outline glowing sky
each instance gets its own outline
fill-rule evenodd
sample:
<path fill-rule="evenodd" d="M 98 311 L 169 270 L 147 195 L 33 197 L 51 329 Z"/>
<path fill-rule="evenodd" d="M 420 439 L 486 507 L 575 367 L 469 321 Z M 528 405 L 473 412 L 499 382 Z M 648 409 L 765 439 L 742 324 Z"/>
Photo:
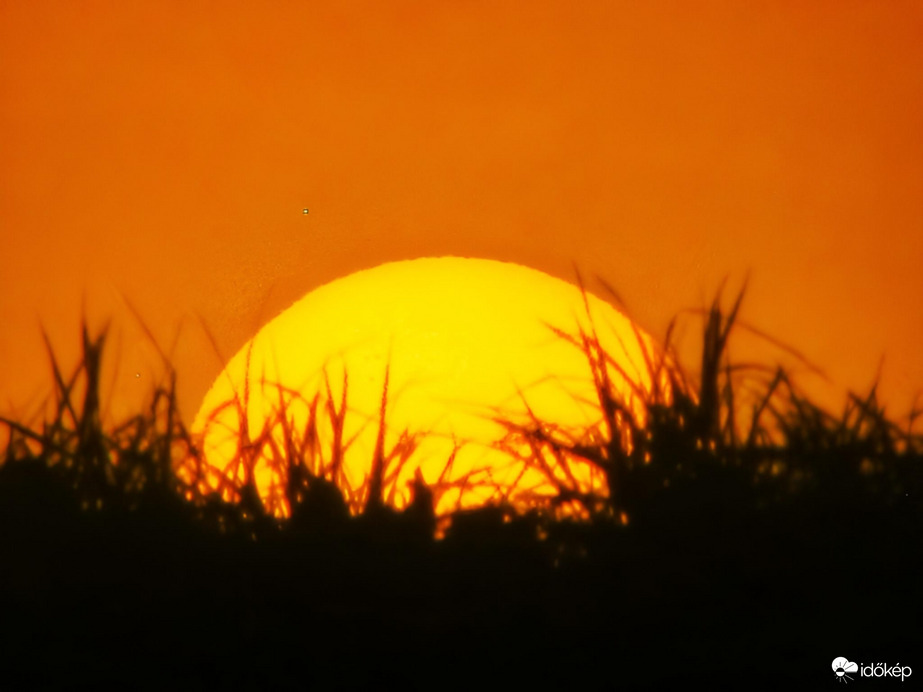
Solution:
<path fill-rule="evenodd" d="M 796 345 L 844 386 L 865 387 L 885 352 L 884 391 L 901 411 L 923 379 L 923 272 L 923 4 L 916 2 L 552 2 L 376 3 L 284 2 L 34 2 L 0 3 L 0 414 L 27 415 L 50 385 L 39 329 L 41 320 L 65 362 L 75 356 L 82 303 L 94 324 L 114 315 L 115 411 L 147 386 L 157 358 L 119 298 L 125 295 L 168 351 L 180 321 L 186 320 L 173 351 L 183 413 L 189 418 L 221 366 L 197 320 L 202 315 L 224 356 L 230 356 L 265 322 L 315 286 L 388 260 L 450 254 L 510 260 L 571 280 L 573 264 L 614 284 L 641 325 L 657 336 L 677 309 L 701 306 L 726 274 L 734 287 L 752 271 L 744 318 Z M 684 342 L 694 354 L 695 322 L 689 321 Z M 760 355 L 745 340 L 733 355 Z"/>

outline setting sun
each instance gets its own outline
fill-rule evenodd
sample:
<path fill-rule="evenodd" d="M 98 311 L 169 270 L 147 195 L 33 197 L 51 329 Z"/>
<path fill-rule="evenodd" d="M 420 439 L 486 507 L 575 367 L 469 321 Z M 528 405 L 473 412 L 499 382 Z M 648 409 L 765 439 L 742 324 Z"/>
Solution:
<path fill-rule="evenodd" d="M 408 505 L 412 480 L 419 478 L 434 491 L 436 515 L 503 500 L 520 509 L 546 504 L 563 489 L 603 497 L 608 493 L 602 471 L 582 458 L 537 460 L 527 444 L 511 433 L 511 424 L 527 427 L 542 421 L 577 443 L 603 433 L 597 388 L 581 335 L 595 340 L 611 358 L 611 387 L 640 425 L 646 415 L 640 399 L 652 390 L 652 371 L 662 360 L 651 339 L 607 303 L 563 281 L 524 266 L 487 260 L 445 257 L 396 262 L 354 274 L 313 291 L 270 322 L 233 357 L 205 397 L 192 429 L 201 439 L 206 468 L 201 482 L 230 496 L 252 475 L 261 498 L 274 514 L 285 515 L 284 489 L 287 457 L 301 457 L 311 473 L 335 481 L 355 513 L 368 503 L 375 460 L 380 459 L 380 500 L 398 509 Z"/>

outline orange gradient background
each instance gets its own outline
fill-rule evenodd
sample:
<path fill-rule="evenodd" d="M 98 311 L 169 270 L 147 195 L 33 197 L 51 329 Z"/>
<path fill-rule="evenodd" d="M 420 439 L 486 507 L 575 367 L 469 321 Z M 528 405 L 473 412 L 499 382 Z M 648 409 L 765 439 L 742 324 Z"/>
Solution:
<path fill-rule="evenodd" d="M 158 372 L 158 355 L 126 308 L 127 298 L 176 365 L 181 409 L 188 421 L 223 362 L 266 322 L 309 290 L 345 274 L 392 260 L 452 254 L 514 261 L 571 280 L 575 262 L 585 276 L 602 275 L 620 291 L 637 321 L 656 337 L 680 308 L 703 306 L 726 274 L 734 288 L 751 272 L 744 319 L 796 346 L 828 373 L 836 388 L 806 375 L 803 384 L 828 403 L 840 402 L 845 388 L 867 388 L 884 353 L 883 394 L 902 413 L 923 379 L 923 60 L 923 4 L 916 2 L 422 2 L 362 3 L 298 2 L 0 2 L 0 414 L 26 419 L 36 411 L 52 383 L 39 325 L 43 324 L 64 364 L 76 362 L 82 310 L 95 328 L 114 317 L 106 387 L 114 388 L 111 415 L 132 413 Z M 739 359 L 779 356 L 742 337 L 731 351 Z M 694 367 L 698 324 L 688 317 L 681 352 Z M 205 337 L 200 317 L 212 331 L 220 356 Z"/>

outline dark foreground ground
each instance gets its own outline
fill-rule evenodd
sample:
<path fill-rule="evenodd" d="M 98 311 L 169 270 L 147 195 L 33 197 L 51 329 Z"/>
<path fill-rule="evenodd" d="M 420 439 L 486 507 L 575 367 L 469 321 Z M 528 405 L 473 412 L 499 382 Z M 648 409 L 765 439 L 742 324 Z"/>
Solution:
<path fill-rule="evenodd" d="M 252 524 L 222 532 L 215 529 L 218 511 L 195 516 L 188 506 L 169 496 L 150 498 L 136 510 L 81 511 L 76 496 L 41 464 L 19 462 L 0 469 L 0 689 L 112 686 L 121 689 L 323 689 L 390 686 L 413 689 L 494 687 L 500 680 L 526 686 L 597 689 L 682 688 L 703 684 L 723 689 L 828 689 L 837 684 L 830 663 L 835 657 L 912 666 L 912 679 L 878 681 L 880 688 L 913 689 L 923 678 L 923 650 L 919 647 L 923 605 L 919 568 L 921 508 L 916 486 L 886 501 L 843 486 L 780 500 L 762 509 L 746 488 L 720 476 L 651 499 L 633 514 L 630 526 L 552 526 L 545 541 L 536 540 L 534 519 L 503 523 L 497 512 L 483 511 L 461 517 L 443 542 L 428 540 L 425 518 L 390 515 L 352 520 L 321 504 L 282 531 Z M 856 679 L 859 690 L 875 686 L 874 680 Z"/>

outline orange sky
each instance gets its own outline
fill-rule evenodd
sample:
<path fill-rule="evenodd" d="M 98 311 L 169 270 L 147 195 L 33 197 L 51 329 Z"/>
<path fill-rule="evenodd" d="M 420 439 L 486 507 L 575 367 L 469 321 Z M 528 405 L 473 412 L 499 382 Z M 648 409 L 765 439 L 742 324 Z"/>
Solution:
<path fill-rule="evenodd" d="M 126 402 L 149 382 L 156 355 L 124 310 L 120 295 L 132 302 L 166 349 L 184 320 L 174 351 L 183 411 L 188 420 L 220 366 L 197 320 L 202 316 L 229 357 L 259 326 L 308 290 L 339 276 L 393 259 L 450 254 L 513 260 L 571 280 L 575 261 L 587 277 L 600 273 L 616 286 L 644 327 L 659 335 L 677 309 L 700 306 L 726 274 L 735 287 L 751 271 L 745 318 L 797 346 L 845 387 L 864 388 L 885 353 L 884 392 L 903 413 L 923 376 L 923 113 L 923 4 L 916 2 L 417 2 L 387 3 L 275 2 L 32 2 L 0 2 L 0 414 L 27 415 L 50 386 L 38 324 L 44 324 L 64 361 L 75 358 L 82 302 L 94 323 L 115 315 L 112 378 Z M 733 354 L 747 358 L 751 347 L 743 340 Z M 692 322 L 684 341 L 694 351 Z"/>

